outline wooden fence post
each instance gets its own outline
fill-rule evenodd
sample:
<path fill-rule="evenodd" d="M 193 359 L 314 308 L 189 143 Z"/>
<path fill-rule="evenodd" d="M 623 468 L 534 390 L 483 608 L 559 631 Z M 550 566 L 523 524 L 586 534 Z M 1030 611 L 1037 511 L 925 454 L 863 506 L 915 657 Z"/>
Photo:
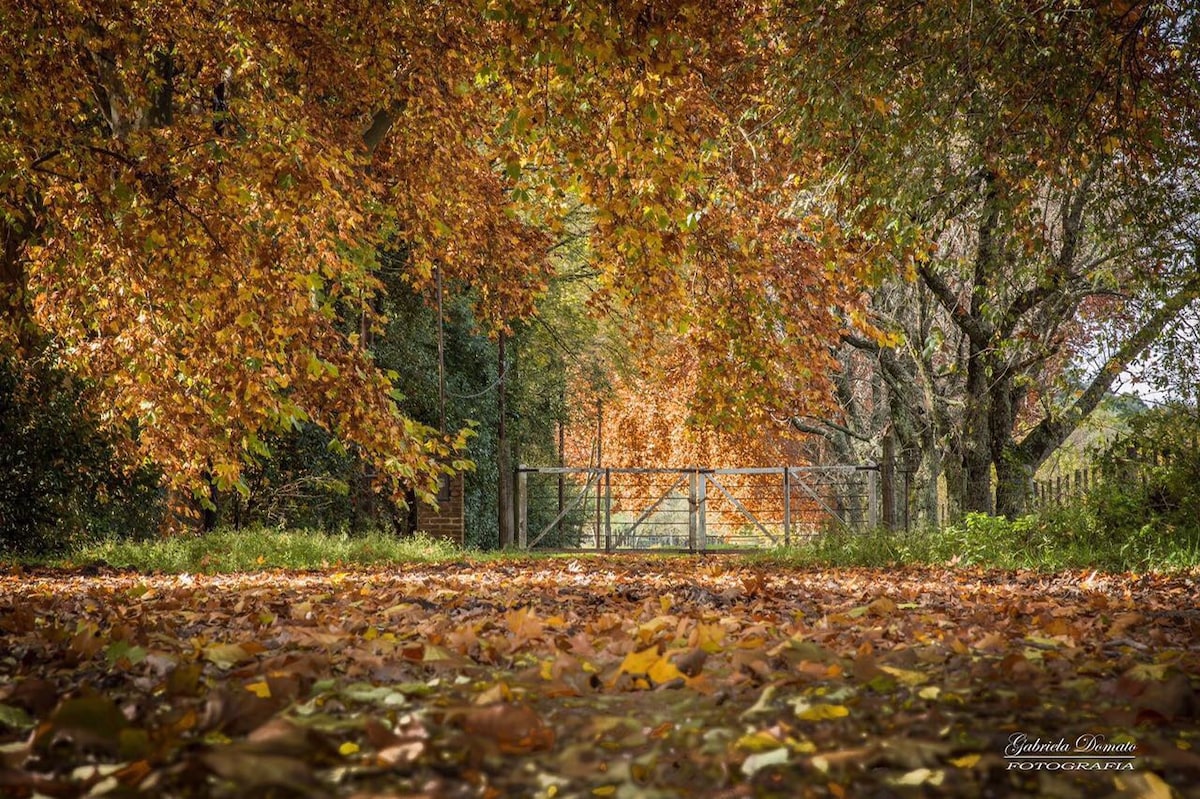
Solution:
<path fill-rule="evenodd" d="M 882 502 L 883 524 L 889 531 L 894 531 L 896 526 L 894 442 L 891 432 L 884 435 L 882 442 L 882 459 L 880 467 Z"/>

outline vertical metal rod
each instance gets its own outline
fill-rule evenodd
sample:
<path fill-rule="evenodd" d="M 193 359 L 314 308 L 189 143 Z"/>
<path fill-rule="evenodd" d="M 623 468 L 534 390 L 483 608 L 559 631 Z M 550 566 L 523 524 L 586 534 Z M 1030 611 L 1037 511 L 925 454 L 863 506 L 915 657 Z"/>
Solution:
<path fill-rule="evenodd" d="M 696 548 L 698 525 L 698 503 L 697 484 L 698 472 L 693 471 L 689 476 L 688 519 L 688 548 L 690 552 L 695 552 Z"/>
<path fill-rule="evenodd" d="M 706 513 L 706 490 L 707 476 L 703 473 L 698 474 L 697 487 L 698 521 L 697 528 L 697 545 L 700 552 L 705 552 L 707 548 Z"/>
<path fill-rule="evenodd" d="M 523 467 L 519 466 L 517 473 L 517 506 L 519 547 L 522 551 L 528 549 L 528 517 L 527 513 L 528 507 L 528 474 Z"/>
<path fill-rule="evenodd" d="M 784 540 L 785 547 L 790 547 L 791 543 L 791 491 L 790 466 L 785 466 L 783 472 L 783 518 Z"/>
<path fill-rule="evenodd" d="M 867 470 L 868 482 L 868 526 L 872 529 L 878 526 L 879 519 L 878 470 L 874 468 Z"/>
<path fill-rule="evenodd" d="M 604 471 L 605 495 L 605 509 L 604 513 L 605 525 L 605 550 L 611 552 L 613 548 L 611 523 L 612 509 L 612 501 L 611 470 L 607 468 Z"/>
<path fill-rule="evenodd" d="M 910 504 L 910 479 L 911 473 L 906 467 L 903 472 L 904 482 L 903 499 L 904 525 L 904 529 L 907 534 L 911 531 Z"/>
<path fill-rule="evenodd" d="M 561 468 L 565 467 L 565 423 L 560 419 L 558 423 L 558 466 Z M 565 502 L 565 474 L 560 472 L 557 477 L 557 513 L 561 518 Z M 562 541 L 563 525 L 563 520 L 560 518 L 557 523 L 556 530 L 558 534 L 560 545 Z"/>
<path fill-rule="evenodd" d="M 601 515 L 600 492 L 600 484 L 601 482 L 597 476 L 594 488 L 594 525 L 595 547 L 598 551 L 601 547 Z"/>

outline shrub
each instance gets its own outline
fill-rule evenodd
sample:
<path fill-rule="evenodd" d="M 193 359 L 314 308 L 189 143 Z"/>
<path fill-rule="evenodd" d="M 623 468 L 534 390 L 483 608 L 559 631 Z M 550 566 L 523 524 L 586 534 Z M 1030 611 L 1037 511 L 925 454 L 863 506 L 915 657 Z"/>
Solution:
<path fill-rule="evenodd" d="M 0 550 L 24 555 L 60 552 L 83 541 L 114 535 L 145 537 L 155 533 L 164 507 L 156 475 L 148 468 L 128 468 L 119 458 L 113 440 L 84 408 L 84 388 L 68 374 L 48 364 L 49 352 L 34 361 L 22 361 L 7 353 L 0 355 L 0 462 Z"/>

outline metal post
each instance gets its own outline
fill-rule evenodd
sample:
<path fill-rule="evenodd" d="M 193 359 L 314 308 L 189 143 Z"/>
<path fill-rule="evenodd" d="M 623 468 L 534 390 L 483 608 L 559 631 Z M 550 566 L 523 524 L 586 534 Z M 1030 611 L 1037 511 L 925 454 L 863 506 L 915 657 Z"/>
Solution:
<path fill-rule="evenodd" d="M 605 509 L 604 513 L 605 539 L 605 550 L 610 553 L 613 548 L 611 523 L 612 501 L 611 478 L 611 469 L 605 468 L 604 472 L 605 494 Z"/>
<path fill-rule="evenodd" d="M 791 543 L 791 491 L 790 470 L 790 466 L 785 466 L 783 472 L 783 519 L 784 541 L 785 547 L 790 547 Z"/>
<path fill-rule="evenodd" d="M 594 485 L 595 503 L 594 524 L 595 542 L 595 547 L 598 551 L 601 547 L 601 515 L 600 492 L 600 481 L 598 475 Z"/>
<path fill-rule="evenodd" d="M 565 467 L 565 426 L 563 420 L 558 421 L 558 466 L 561 468 Z M 561 471 L 557 477 L 557 516 L 562 517 L 565 500 L 565 474 Z M 560 542 L 563 540 L 563 520 L 560 518 L 557 524 L 557 530 Z"/>
<path fill-rule="evenodd" d="M 527 514 L 528 498 L 528 474 L 523 466 L 519 466 L 517 472 L 517 501 L 518 535 L 518 545 L 521 550 L 528 549 L 528 518 Z"/>
<path fill-rule="evenodd" d="M 688 547 L 689 551 L 694 552 L 696 548 L 698 525 L 698 514 L 697 483 L 698 473 L 693 471 L 689 476 L 688 517 Z"/>
<path fill-rule="evenodd" d="M 706 491 L 707 475 L 703 473 L 698 474 L 697 487 L 698 520 L 696 541 L 699 551 L 705 552 L 707 548 L 706 531 Z"/>
<path fill-rule="evenodd" d="M 868 482 L 868 526 L 873 529 L 879 524 L 878 468 L 872 468 L 867 470 Z"/>

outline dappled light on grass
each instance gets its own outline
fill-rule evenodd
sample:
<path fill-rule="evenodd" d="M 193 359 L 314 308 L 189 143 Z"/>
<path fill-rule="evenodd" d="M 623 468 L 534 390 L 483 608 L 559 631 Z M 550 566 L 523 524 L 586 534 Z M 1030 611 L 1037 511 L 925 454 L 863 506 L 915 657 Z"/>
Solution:
<path fill-rule="evenodd" d="M 725 558 L 600 557 L 213 576 L 149 576 L 102 568 L 89 577 L 63 570 L 0 577 L 0 620 L 7 648 L 0 660 L 0 786 L 13 795 L 81 796 L 106 790 L 187 796 L 691 796 L 1126 794 L 1188 789 L 1200 781 L 1197 729 L 1200 621 L 1196 578 L 928 569 L 811 569 L 742 565 Z M 1011 769 L 1005 746 L 1020 733 L 1048 740 L 1094 735 L 1137 750 L 1134 772 Z"/>
<path fill-rule="evenodd" d="M 381 532 L 353 535 L 303 530 L 291 531 L 258 528 L 244 531 L 225 530 L 200 536 L 175 536 L 148 542 L 108 541 L 83 548 L 72 555 L 69 564 L 99 563 L 116 567 L 131 567 L 143 571 L 221 573 L 279 568 L 290 569 L 316 569 L 350 565 L 364 566 L 445 561 L 461 557 L 462 551 L 452 543 L 420 534 L 403 538 Z"/>

